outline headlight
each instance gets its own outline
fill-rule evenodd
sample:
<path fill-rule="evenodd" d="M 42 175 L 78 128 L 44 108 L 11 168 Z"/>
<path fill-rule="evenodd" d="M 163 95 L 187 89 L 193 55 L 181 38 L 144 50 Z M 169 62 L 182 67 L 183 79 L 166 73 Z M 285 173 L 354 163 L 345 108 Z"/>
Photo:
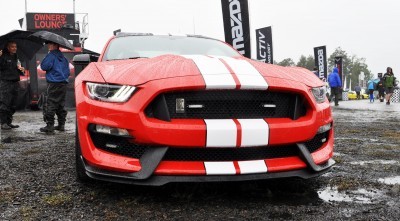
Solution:
<path fill-rule="evenodd" d="M 326 97 L 326 88 L 325 86 L 321 86 L 323 87 L 312 88 L 312 94 L 313 94 L 315 99 L 317 103 L 323 103 L 325 101 Z"/>
<path fill-rule="evenodd" d="M 118 102 L 116 103 L 126 102 L 131 96 L 135 90 L 136 88 L 132 86 L 120 85 L 113 85 L 105 84 L 93 83 L 87 82 L 86 84 L 89 95 L 92 99 L 104 101 L 109 102 Z"/>

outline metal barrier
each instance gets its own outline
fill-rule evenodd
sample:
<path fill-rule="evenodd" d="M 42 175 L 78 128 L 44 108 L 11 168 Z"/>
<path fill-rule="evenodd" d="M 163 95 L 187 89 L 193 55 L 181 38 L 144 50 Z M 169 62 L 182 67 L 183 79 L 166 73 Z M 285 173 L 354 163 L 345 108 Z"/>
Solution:
<path fill-rule="evenodd" d="M 400 89 L 395 89 L 393 94 L 390 100 L 390 102 L 391 102 L 395 103 L 400 102 Z"/>

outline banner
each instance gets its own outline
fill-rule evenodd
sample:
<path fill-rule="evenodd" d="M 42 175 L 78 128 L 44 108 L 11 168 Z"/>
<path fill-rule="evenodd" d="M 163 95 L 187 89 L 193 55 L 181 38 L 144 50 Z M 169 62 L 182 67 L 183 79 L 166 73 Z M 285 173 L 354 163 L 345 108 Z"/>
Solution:
<path fill-rule="evenodd" d="M 257 52 L 257 60 L 267 63 L 273 64 L 273 55 L 272 36 L 272 28 L 270 27 L 264 27 L 266 28 L 257 29 L 256 32 Z"/>
<path fill-rule="evenodd" d="M 225 42 L 231 45 L 243 55 L 249 58 L 251 57 L 250 34 L 248 4 L 248 0 L 221 0 L 223 17 L 225 37 Z"/>
<path fill-rule="evenodd" d="M 65 24 L 71 25 L 73 28 L 75 24 L 74 14 L 61 13 L 26 13 L 26 18 L 27 30 L 31 31 L 44 30 L 48 30 L 61 29 Z"/>
<path fill-rule="evenodd" d="M 338 69 L 339 75 L 343 85 L 343 61 L 342 57 L 335 57 L 335 67 L 339 68 Z"/>
<path fill-rule="evenodd" d="M 319 46 L 321 47 L 316 47 L 314 48 L 314 52 L 315 66 L 317 67 L 320 79 L 323 78 L 327 79 L 327 61 L 326 46 Z"/>

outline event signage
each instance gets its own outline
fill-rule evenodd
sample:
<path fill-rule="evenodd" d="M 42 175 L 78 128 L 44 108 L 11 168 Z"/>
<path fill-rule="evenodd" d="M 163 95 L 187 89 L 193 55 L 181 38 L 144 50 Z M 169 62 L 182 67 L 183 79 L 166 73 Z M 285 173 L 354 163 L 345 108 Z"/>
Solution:
<path fill-rule="evenodd" d="M 248 0 L 221 0 L 223 17 L 224 28 L 225 36 L 225 41 L 229 44 L 233 46 L 237 51 L 246 57 L 251 58 L 250 33 L 248 5 Z"/>
<path fill-rule="evenodd" d="M 61 29 L 64 25 L 68 24 L 74 26 L 75 21 L 74 16 L 74 14 L 60 13 L 28 13 L 27 12 L 26 17 L 27 30 L 33 31 L 42 30 L 48 30 Z"/>
<path fill-rule="evenodd" d="M 342 81 L 343 84 L 343 58 L 339 56 L 337 57 L 335 57 L 335 67 L 339 68 L 338 69 L 339 74 L 340 78 Z"/>
<path fill-rule="evenodd" d="M 259 29 L 256 30 L 257 54 L 257 60 L 267 63 L 273 64 L 273 55 L 272 36 L 272 29 L 271 26 Z"/>
<path fill-rule="evenodd" d="M 319 75 L 319 78 L 327 78 L 327 61 L 326 50 L 326 46 L 322 46 L 318 47 L 315 47 L 314 50 L 314 54 L 315 66 L 317 67 Z"/>

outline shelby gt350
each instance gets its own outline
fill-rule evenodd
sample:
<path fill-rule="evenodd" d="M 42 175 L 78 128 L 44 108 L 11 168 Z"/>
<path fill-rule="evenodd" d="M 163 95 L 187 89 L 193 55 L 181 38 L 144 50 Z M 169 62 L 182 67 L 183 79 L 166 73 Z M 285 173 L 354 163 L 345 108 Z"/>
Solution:
<path fill-rule="evenodd" d="M 325 85 L 311 72 L 303 68 L 272 65 L 245 58 L 230 46 L 221 41 L 201 36 L 183 36 L 119 33 L 108 41 L 97 62 L 90 62 L 83 54 L 74 58 L 76 64 L 89 64 L 75 79 L 77 129 L 76 142 L 76 166 L 78 178 L 84 181 L 95 179 L 115 182 L 150 185 L 161 185 L 171 182 L 201 182 L 254 180 L 287 177 L 310 178 L 326 172 L 333 164 L 333 122 L 330 105 L 325 96 Z"/>

